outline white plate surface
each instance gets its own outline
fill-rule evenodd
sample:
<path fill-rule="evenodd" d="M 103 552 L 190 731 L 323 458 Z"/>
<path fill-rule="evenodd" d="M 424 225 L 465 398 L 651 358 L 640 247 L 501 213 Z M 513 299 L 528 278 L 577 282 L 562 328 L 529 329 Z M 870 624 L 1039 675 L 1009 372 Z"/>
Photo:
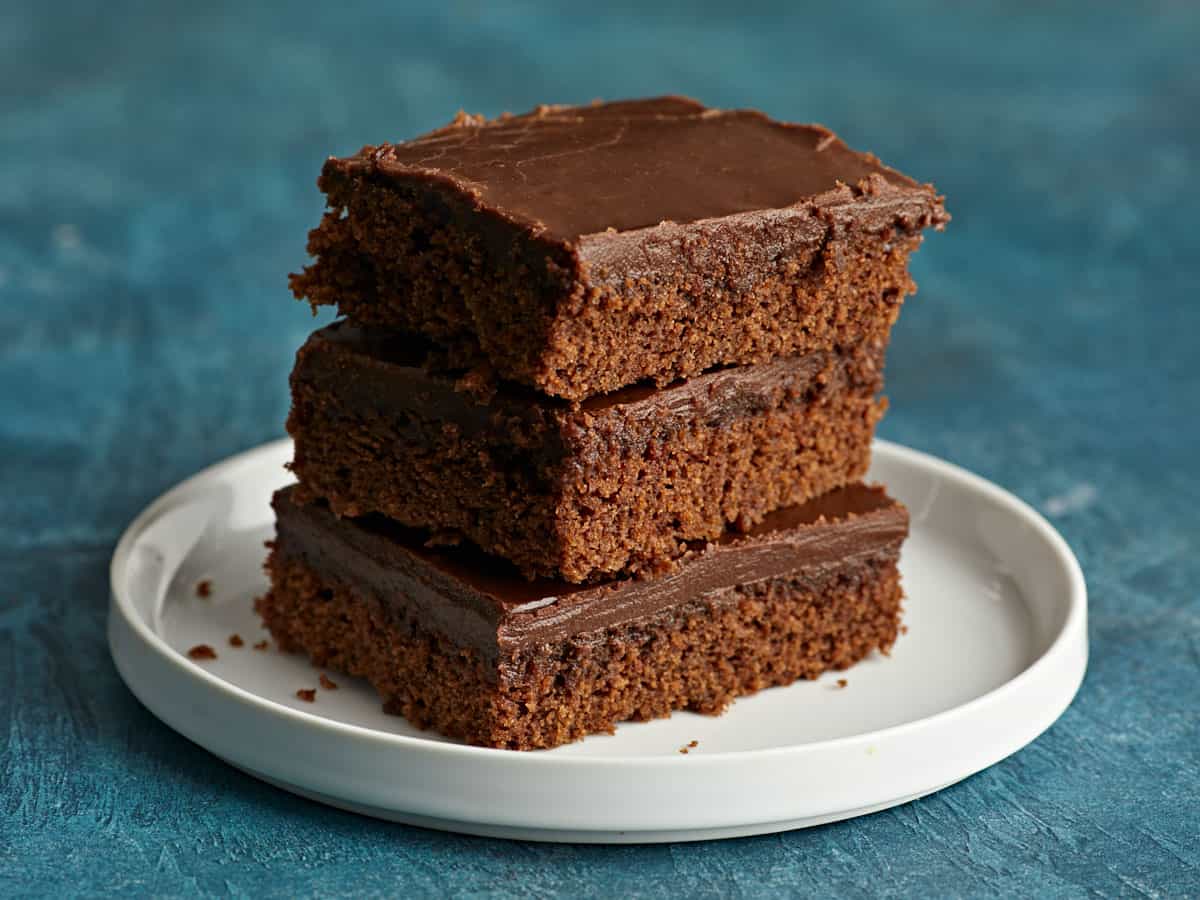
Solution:
<path fill-rule="evenodd" d="M 109 640 L 116 666 L 133 693 L 163 722 L 232 764 L 285 789 L 332 805 L 402 822 L 480 834 L 543 840 L 618 842 L 689 840 L 772 832 L 827 822 L 893 806 L 950 785 L 1018 751 L 1053 723 L 1074 697 L 1086 667 L 1086 588 L 1078 564 L 1064 541 L 1038 513 L 999 487 L 940 460 L 887 442 L 876 442 L 871 476 L 910 507 L 913 529 L 902 555 L 906 631 L 888 658 L 876 655 L 848 671 L 741 699 L 719 718 L 679 712 L 667 720 L 621 725 L 614 736 L 597 736 L 554 750 L 525 753 L 467 747 L 384 714 L 369 686 L 335 674 L 339 691 L 318 690 L 314 704 L 297 699 L 296 689 L 317 687 L 317 673 L 302 658 L 250 647 L 266 635 L 252 609 L 252 599 L 265 588 L 263 542 L 273 534 L 269 497 L 290 479 L 283 467 L 292 450 L 286 439 L 259 447 L 205 470 L 154 502 L 128 527 L 113 556 Z M 187 649 L 203 642 L 217 649 L 218 660 L 198 663 L 186 658 Z M 213 585 L 210 598 L 198 598 L 195 585 L 206 578 Z M 239 650 L 227 643 L 234 632 L 246 641 Z"/>

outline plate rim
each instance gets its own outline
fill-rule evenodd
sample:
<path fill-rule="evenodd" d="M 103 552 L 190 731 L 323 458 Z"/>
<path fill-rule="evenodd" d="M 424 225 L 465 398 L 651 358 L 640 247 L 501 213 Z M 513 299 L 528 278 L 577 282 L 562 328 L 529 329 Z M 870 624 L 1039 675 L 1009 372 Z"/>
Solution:
<path fill-rule="evenodd" d="M 1086 636 L 1087 590 L 1082 568 L 1066 541 L 1040 512 L 1008 490 L 950 461 L 885 439 L 875 438 L 872 452 L 936 473 L 985 495 L 1035 527 L 1039 537 L 1049 545 L 1067 577 L 1067 613 L 1056 635 L 1044 651 L 1018 674 L 990 690 L 959 705 L 881 729 L 800 744 L 706 753 L 697 757 L 628 755 L 595 757 L 549 755 L 548 751 L 525 751 L 473 746 L 416 736 L 391 733 L 333 719 L 278 703 L 223 679 L 177 652 L 143 620 L 119 585 L 119 576 L 126 566 L 135 540 L 147 524 L 197 483 L 220 475 L 257 456 L 266 456 L 292 445 L 286 436 L 239 452 L 197 471 L 155 498 L 126 527 L 114 548 L 109 569 L 110 595 L 110 620 L 118 614 L 147 647 L 172 666 L 233 699 L 258 708 L 261 712 L 333 733 L 397 747 L 493 761 L 504 760 L 506 765 L 578 768 L 623 768 L 631 765 L 660 767 L 703 764 L 707 766 L 783 756 L 802 756 L 885 741 L 913 730 L 929 728 L 950 718 L 967 715 L 981 707 L 999 702 L 1069 653 L 1082 632 L 1084 643 L 1083 677 L 1087 661 Z M 1070 705 L 1078 689 L 1078 684 L 1063 708 Z M 140 698 L 121 672 L 127 686 Z"/>

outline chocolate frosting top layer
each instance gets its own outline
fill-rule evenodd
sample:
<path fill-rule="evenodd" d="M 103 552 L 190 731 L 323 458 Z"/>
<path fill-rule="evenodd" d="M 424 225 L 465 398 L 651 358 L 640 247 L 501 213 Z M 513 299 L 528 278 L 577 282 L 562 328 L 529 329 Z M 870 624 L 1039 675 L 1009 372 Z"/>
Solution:
<path fill-rule="evenodd" d="M 574 246 L 588 236 L 628 232 L 669 223 L 687 224 L 745 213 L 786 209 L 807 204 L 842 206 L 862 199 L 866 207 L 884 206 L 919 227 L 948 220 L 933 189 L 881 164 L 873 155 L 853 151 L 825 127 L 777 122 L 753 110 L 716 110 L 684 97 L 664 97 L 576 106 L 541 106 L 526 114 L 488 119 L 462 114 L 450 125 L 409 141 L 365 147 L 357 155 L 326 164 L 342 171 L 376 173 L 395 178 L 439 184 L 471 199 L 475 205 L 556 241 Z M 605 246 L 592 251 L 604 259 Z"/>
<path fill-rule="evenodd" d="M 424 624 L 492 661 L 507 653 L 662 614 L 691 603 L 717 602 L 735 586 L 778 577 L 806 579 L 816 583 L 835 572 L 850 571 L 883 554 L 894 558 L 908 530 L 907 510 L 879 488 L 859 484 L 839 489 L 807 503 L 777 511 L 747 533 L 729 531 L 717 541 L 695 546 L 669 571 L 654 578 L 617 580 L 597 585 L 578 585 L 549 580 L 526 581 L 510 564 L 467 545 L 451 548 L 426 546 L 426 533 L 402 527 L 387 518 L 338 519 L 324 506 L 293 503 L 294 486 L 277 492 L 273 501 L 277 517 L 277 553 L 302 558 L 328 578 L 346 583 L 404 607 Z"/>

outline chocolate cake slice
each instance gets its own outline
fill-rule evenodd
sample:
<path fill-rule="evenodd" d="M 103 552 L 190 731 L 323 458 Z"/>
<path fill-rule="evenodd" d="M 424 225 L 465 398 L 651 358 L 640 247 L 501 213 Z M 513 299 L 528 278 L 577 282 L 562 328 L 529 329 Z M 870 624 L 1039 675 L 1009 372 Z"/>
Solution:
<path fill-rule="evenodd" d="M 469 356 L 481 355 L 505 378 L 576 401 L 651 378 L 660 385 L 722 365 L 758 364 L 777 357 L 885 341 L 904 296 L 915 289 L 906 266 L 926 227 L 940 228 L 949 220 L 935 191 L 848 147 L 822 126 L 782 124 L 751 110 L 713 110 L 687 98 L 667 97 L 578 107 L 542 106 L 527 114 L 489 120 L 461 114 L 451 125 L 410 141 L 366 147 L 352 157 L 328 159 L 318 182 L 330 207 L 307 246 L 316 261 L 291 281 L 294 293 L 316 305 L 330 303 L 355 320 L 419 332 Z"/>
<path fill-rule="evenodd" d="M 367 679 L 380 693 L 386 710 L 470 743 L 515 749 L 551 747 L 614 728 L 621 721 L 665 716 L 678 709 L 719 714 L 734 697 L 850 666 L 874 650 L 888 651 L 897 635 L 901 593 L 896 559 L 907 530 L 907 512 L 880 489 L 858 485 L 838 489 L 808 503 L 774 512 L 747 533 L 729 532 L 713 543 L 696 545 L 672 570 L 650 579 L 623 579 L 591 586 L 524 579 L 507 563 L 468 547 L 430 548 L 424 535 L 379 517 L 340 520 L 322 504 L 297 504 L 294 486 L 276 493 L 277 535 L 267 564 L 272 586 L 256 607 L 281 648 L 306 653 L 316 665 Z"/>
<path fill-rule="evenodd" d="M 293 404 L 287 427 L 295 441 L 294 469 L 306 500 L 325 499 L 337 515 L 384 514 L 405 525 L 438 530 L 444 539 L 468 538 L 486 551 L 513 561 L 525 574 L 583 583 L 630 572 L 650 572 L 685 551 L 687 541 L 718 538 L 729 527 L 749 528 L 777 508 L 796 504 L 861 478 L 867 469 L 873 429 L 881 413 L 882 350 L 872 345 L 843 352 L 827 350 L 707 373 L 661 389 L 634 386 L 575 404 L 470 373 L 442 373 L 421 340 L 341 321 L 313 334 L 299 352 L 291 378 Z"/>

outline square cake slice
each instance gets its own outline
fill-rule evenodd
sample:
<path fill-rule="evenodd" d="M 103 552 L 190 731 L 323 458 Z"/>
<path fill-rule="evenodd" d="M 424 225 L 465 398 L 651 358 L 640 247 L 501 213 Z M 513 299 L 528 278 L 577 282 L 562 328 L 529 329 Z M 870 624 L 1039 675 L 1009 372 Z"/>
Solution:
<path fill-rule="evenodd" d="M 906 265 L 924 230 L 948 222 L 941 196 L 865 154 L 853 151 L 825 127 L 780 123 L 751 110 L 713 110 L 686 98 L 668 97 L 579 107 L 545 106 L 526 114 L 489 120 L 461 114 L 451 125 L 409 141 L 365 147 L 351 158 L 329 158 L 318 181 L 330 209 L 308 240 L 315 263 L 292 278 L 293 292 L 315 305 L 331 304 L 358 321 L 403 328 L 487 359 L 503 377 L 557 396 L 577 400 L 649 379 L 662 384 L 721 365 L 752 364 L 779 357 L 885 339 L 904 296 L 914 290 Z"/>
<path fill-rule="evenodd" d="M 872 346 L 844 352 L 827 350 L 707 373 L 663 388 L 635 386 L 575 404 L 470 373 L 439 373 L 419 340 L 344 321 L 315 332 L 299 352 L 291 378 L 293 404 L 287 427 L 296 442 L 293 466 L 307 500 L 325 499 L 337 515 L 381 513 L 405 525 L 436 530 L 443 541 L 466 537 L 487 552 L 513 561 L 525 574 L 580 583 L 635 572 L 652 572 L 686 550 L 686 541 L 717 538 L 729 527 L 749 528 L 776 509 L 802 502 L 862 477 L 867 468 L 874 427 L 881 414 L 882 350 Z"/>
<path fill-rule="evenodd" d="M 380 693 L 386 710 L 470 743 L 512 749 L 550 748 L 596 732 L 611 732 L 618 722 L 666 716 L 678 708 L 716 715 L 735 697 L 851 666 L 875 649 L 887 653 L 897 636 L 902 595 L 896 561 L 909 524 L 906 510 L 879 489 L 858 484 L 773 514 L 748 533 L 728 533 L 716 542 L 696 546 L 673 570 L 651 579 L 626 579 L 590 586 L 524 579 L 505 562 L 468 548 L 430 548 L 423 535 L 382 518 L 338 519 L 322 504 L 297 504 L 294 486 L 276 493 L 277 536 L 267 563 L 272 586 L 255 606 L 282 649 L 306 653 L 315 665 L 366 679 Z"/>

